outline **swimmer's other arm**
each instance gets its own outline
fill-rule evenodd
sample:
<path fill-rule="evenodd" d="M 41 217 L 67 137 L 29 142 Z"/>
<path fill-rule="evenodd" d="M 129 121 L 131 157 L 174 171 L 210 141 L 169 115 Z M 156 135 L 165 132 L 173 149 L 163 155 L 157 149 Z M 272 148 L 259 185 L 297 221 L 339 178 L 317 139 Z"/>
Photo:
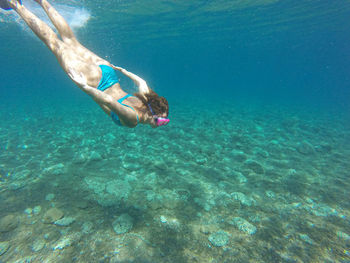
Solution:
<path fill-rule="evenodd" d="M 124 107 L 118 103 L 115 103 L 115 99 L 111 96 L 99 90 L 88 85 L 85 76 L 82 75 L 84 74 L 79 74 L 73 70 L 71 69 L 70 69 L 68 74 L 73 81 L 77 84 L 79 88 L 89 95 L 98 103 L 103 104 L 109 107 L 110 109 L 118 114 L 118 116 L 127 116 L 128 112 L 126 107 Z"/>
<path fill-rule="evenodd" d="M 149 88 L 145 80 L 121 67 L 119 67 L 112 65 L 112 67 L 116 70 L 120 71 L 122 73 L 126 76 L 133 80 L 138 87 L 140 93 L 149 93 Z"/>

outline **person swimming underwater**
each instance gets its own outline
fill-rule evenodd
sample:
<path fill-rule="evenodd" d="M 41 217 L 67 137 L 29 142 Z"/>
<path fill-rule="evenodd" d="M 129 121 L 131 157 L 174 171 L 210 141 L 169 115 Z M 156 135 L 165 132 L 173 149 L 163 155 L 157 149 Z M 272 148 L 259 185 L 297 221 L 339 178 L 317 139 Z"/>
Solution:
<path fill-rule="evenodd" d="M 45 23 L 32 13 L 23 5 L 21 0 L 0 0 L 0 8 L 17 12 L 30 28 L 51 51 L 55 56 L 63 69 L 79 88 L 92 97 L 95 102 L 109 115 L 116 124 L 132 128 L 139 124 L 148 124 L 153 127 L 157 127 L 165 125 L 169 123 L 168 115 L 169 111 L 168 101 L 149 88 L 145 80 L 121 67 L 114 66 L 109 62 L 101 58 L 89 50 L 79 43 L 70 27 L 61 15 L 51 6 L 47 0 L 35 0 L 44 10 L 57 30 L 61 38 Z M 119 81 L 116 71 L 120 72 L 134 81 L 138 88 L 138 92 L 131 94 L 126 93 L 121 87 Z"/>

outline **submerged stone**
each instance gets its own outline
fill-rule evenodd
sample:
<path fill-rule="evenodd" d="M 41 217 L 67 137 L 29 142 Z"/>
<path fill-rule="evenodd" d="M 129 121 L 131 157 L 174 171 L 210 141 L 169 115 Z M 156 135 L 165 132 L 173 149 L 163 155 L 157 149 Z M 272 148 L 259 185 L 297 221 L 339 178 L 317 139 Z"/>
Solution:
<path fill-rule="evenodd" d="M 86 201 L 79 201 L 75 203 L 76 206 L 81 209 L 85 209 L 89 207 L 89 203 Z"/>
<path fill-rule="evenodd" d="M 312 239 L 306 234 L 299 234 L 300 238 L 301 239 L 305 242 L 311 245 L 314 243 Z"/>
<path fill-rule="evenodd" d="M 195 161 L 196 163 L 200 165 L 204 165 L 208 161 L 206 157 L 202 156 L 200 156 L 196 158 Z"/>
<path fill-rule="evenodd" d="M 239 152 L 233 151 L 232 154 L 233 159 L 236 160 L 236 161 L 241 163 L 247 160 L 247 156 L 243 153 L 245 152 Z"/>
<path fill-rule="evenodd" d="M 241 231 L 247 233 L 251 235 L 255 234 L 257 229 L 256 228 L 256 227 L 243 218 L 239 217 L 234 217 L 229 223 L 235 226 Z"/>
<path fill-rule="evenodd" d="M 239 201 L 242 205 L 249 206 L 251 206 L 255 204 L 256 202 L 256 200 L 251 197 L 249 197 L 244 194 L 240 192 L 235 192 L 231 193 L 232 198 Z"/>
<path fill-rule="evenodd" d="M 113 227 L 114 231 L 118 234 L 123 234 L 128 232 L 132 229 L 133 225 L 133 219 L 127 214 L 123 214 L 117 218 L 113 223 Z"/>
<path fill-rule="evenodd" d="M 18 224 L 18 218 L 13 215 L 8 215 L 0 219 L 0 232 L 8 232 L 16 228 Z"/>
<path fill-rule="evenodd" d="M 44 214 L 43 221 L 45 223 L 53 223 L 58 220 L 62 218 L 64 215 L 64 213 L 60 210 L 56 208 L 51 208 Z"/>
<path fill-rule="evenodd" d="M 91 162 L 92 161 L 98 161 L 103 159 L 100 153 L 96 152 L 97 151 L 92 151 L 89 158 Z"/>
<path fill-rule="evenodd" d="M 107 185 L 106 183 L 106 188 L 107 193 L 111 194 L 115 196 L 113 199 L 114 200 L 122 200 L 123 198 L 125 201 L 128 197 L 131 188 L 130 184 L 126 181 L 120 180 L 117 179 L 117 180 L 110 181 Z"/>
<path fill-rule="evenodd" d="M 122 164 L 123 168 L 127 170 L 134 171 L 141 169 L 142 167 L 140 163 L 140 161 L 139 156 L 132 154 L 126 154 L 123 158 L 122 160 Z"/>
<path fill-rule="evenodd" d="M 82 232 L 86 234 L 88 234 L 92 232 L 93 224 L 92 222 L 88 221 L 89 222 L 85 222 L 82 226 Z"/>
<path fill-rule="evenodd" d="M 221 230 L 219 231 L 214 233 L 210 235 L 208 239 L 211 243 L 213 245 L 217 247 L 221 247 L 227 245 L 227 244 L 229 240 L 229 234 L 226 232 Z"/>
<path fill-rule="evenodd" d="M 64 173 L 65 173 L 65 168 L 64 164 L 60 163 L 49 167 L 45 169 L 44 170 L 44 171 L 53 175 L 60 175 Z"/>
<path fill-rule="evenodd" d="M 32 209 L 30 208 L 26 208 L 24 211 L 25 214 L 30 215 L 32 214 Z"/>
<path fill-rule="evenodd" d="M 62 237 L 54 247 L 53 245 L 53 250 L 61 250 L 65 248 L 66 247 L 70 246 L 72 243 L 71 239 L 68 237 L 63 237 L 63 239 Z"/>
<path fill-rule="evenodd" d="M 251 160 L 248 160 L 244 162 L 245 166 L 253 171 L 257 174 L 264 174 L 265 172 L 265 171 L 262 165 L 259 163 L 255 161 Z"/>
<path fill-rule="evenodd" d="M 39 214 L 41 211 L 41 206 L 35 206 L 33 209 L 33 213 L 35 214 Z"/>
<path fill-rule="evenodd" d="M 56 196 L 52 193 L 48 194 L 47 194 L 45 198 L 45 200 L 50 201 L 54 199 L 55 197 Z"/>
<path fill-rule="evenodd" d="M 65 217 L 61 219 L 55 221 L 54 224 L 60 226 L 68 226 L 74 222 L 75 220 L 75 218 L 71 217 Z"/>
<path fill-rule="evenodd" d="M 3 241 L 5 242 L 0 242 L 0 256 L 1 256 L 7 252 L 10 246 L 10 243 L 7 241 Z"/>
<path fill-rule="evenodd" d="M 344 240 L 349 241 L 350 241 L 350 235 L 346 233 L 341 231 L 337 231 L 337 233 L 336 233 L 338 237 Z"/>
<path fill-rule="evenodd" d="M 41 250 L 45 245 L 45 240 L 41 239 L 36 239 L 31 247 L 31 248 L 33 252 L 37 252 Z"/>
<path fill-rule="evenodd" d="M 315 153 L 315 149 L 314 149 L 313 145 L 306 141 L 302 141 L 297 144 L 296 150 L 300 153 L 304 155 L 309 155 Z"/>

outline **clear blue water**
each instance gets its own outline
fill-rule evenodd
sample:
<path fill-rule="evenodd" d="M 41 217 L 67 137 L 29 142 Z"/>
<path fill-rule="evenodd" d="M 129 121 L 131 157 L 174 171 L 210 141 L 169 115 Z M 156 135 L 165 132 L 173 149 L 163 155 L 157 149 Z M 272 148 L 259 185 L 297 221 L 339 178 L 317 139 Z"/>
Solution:
<path fill-rule="evenodd" d="M 53 257 L 64 262 L 211 262 L 350 262 L 349 194 L 350 148 L 350 22 L 350 1 L 281 1 L 275 0 L 223 1 L 159 1 L 132 0 L 96 1 L 56 0 L 51 2 L 66 18 L 81 42 L 98 55 L 143 77 L 157 92 L 169 99 L 171 124 L 160 129 L 140 127 L 133 130 L 117 128 L 89 97 L 76 88 L 59 66 L 55 58 L 13 12 L 0 11 L 0 123 L 0 199 L 0 251 L 5 251 L 0 261 L 30 260 L 34 262 L 45 262 Z M 74 223 L 65 227 L 44 223 L 48 210 L 55 205 L 65 213 L 65 218 L 75 217 Z M 123 234 L 116 233 L 113 222 L 125 213 L 133 217 L 133 227 Z M 41 18 L 48 20 L 33 1 L 24 0 L 24 4 Z M 253 234 L 242 221 L 231 218 L 242 218 L 257 228 Z M 19 222 L 14 228 L 5 223 L 9 217 Z M 37 213 L 23 211 L 37 206 L 42 210 Z M 132 88 L 130 81 L 122 79 L 123 87 Z M 47 194 L 55 194 L 55 199 L 47 198 Z M 93 231 L 85 230 L 91 222 Z M 22 248 L 21 253 L 16 253 L 15 247 Z"/>

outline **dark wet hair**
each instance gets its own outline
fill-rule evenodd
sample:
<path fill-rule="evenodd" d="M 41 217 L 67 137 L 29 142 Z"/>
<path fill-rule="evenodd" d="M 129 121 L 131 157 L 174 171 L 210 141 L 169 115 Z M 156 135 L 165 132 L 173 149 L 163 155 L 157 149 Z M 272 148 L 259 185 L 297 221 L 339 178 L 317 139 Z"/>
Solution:
<path fill-rule="evenodd" d="M 149 90 L 151 91 L 147 93 L 138 93 L 140 92 L 133 94 L 137 97 L 142 101 L 147 110 L 145 111 L 147 112 L 151 115 L 153 115 L 149 106 L 152 108 L 154 114 L 157 115 L 161 115 L 165 113 L 167 117 L 168 116 L 169 110 L 169 106 L 168 102 L 165 98 L 160 96 L 155 92 L 153 90 Z"/>

